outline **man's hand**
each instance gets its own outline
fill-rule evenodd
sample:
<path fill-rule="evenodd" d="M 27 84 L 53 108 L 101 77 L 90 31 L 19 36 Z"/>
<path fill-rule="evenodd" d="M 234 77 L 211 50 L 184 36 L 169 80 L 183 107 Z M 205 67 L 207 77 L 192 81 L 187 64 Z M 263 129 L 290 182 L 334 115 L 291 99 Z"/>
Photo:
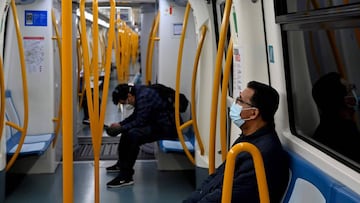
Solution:
<path fill-rule="evenodd" d="M 109 136 L 114 137 L 115 137 L 122 132 L 122 129 L 120 124 L 118 123 L 112 123 L 114 124 L 110 124 L 112 125 L 106 129 L 106 132 Z"/>

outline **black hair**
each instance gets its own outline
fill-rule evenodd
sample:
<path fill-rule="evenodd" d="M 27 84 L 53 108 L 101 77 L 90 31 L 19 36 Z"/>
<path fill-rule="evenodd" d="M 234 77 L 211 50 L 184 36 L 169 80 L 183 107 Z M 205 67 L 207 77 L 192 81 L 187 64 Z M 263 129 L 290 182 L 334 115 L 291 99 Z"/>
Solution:
<path fill-rule="evenodd" d="M 118 84 L 112 93 L 112 100 L 115 105 L 117 105 L 120 99 L 121 100 L 126 100 L 128 96 L 128 93 L 135 95 L 135 88 L 131 85 L 125 84 L 125 83 L 123 84 Z"/>
<path fill-rule="evenodd" d="M 317 106 L 320 111 L 332 112 L 339 109 L 345 105 L 344 98 L 347 94 L 347 90 L 345 85 L 341 82 L 341 77 L 339 73 L 335 72 L 331 72 L 324 75 L 318 80 L 317 80 L 313 86 L 312 93 L 313 98 Z"/>
<path fill-rule="evenodd" d="M 254 94 L 250 100 L 254 107 L 258 108 L 261 116 L 263 120 L 269 124 L 274 124 L 274 116 L 276 111 L 277 111 L 279 104 L 279 95 L 277 91 L 275 89 L 268 85 L 256 81 L 252 81 L 247 84 L 247 87 L 253 90 L 254 90 Z"/>

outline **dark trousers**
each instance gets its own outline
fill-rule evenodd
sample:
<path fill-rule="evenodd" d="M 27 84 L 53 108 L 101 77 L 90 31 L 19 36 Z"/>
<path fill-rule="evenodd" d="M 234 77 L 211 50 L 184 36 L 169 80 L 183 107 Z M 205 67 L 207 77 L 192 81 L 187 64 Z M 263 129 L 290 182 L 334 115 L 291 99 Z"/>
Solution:
<path fill-rule="evenodd" d="M 164 139 L 177 139 L 177 134 L 175 126 L 171 127 L 166 127 L 156 128 L 149 126 L 145 126 L 147 127 L 134 128 L 127 131 L 121 134 L 120 141 L 118 147 L 118 161 L 117 163 L 120 168 L 120 174 L 123 178 L 128 179 L 132 178 L 134 172 L 133 168 L 139 152 L 141 145 Z"/>

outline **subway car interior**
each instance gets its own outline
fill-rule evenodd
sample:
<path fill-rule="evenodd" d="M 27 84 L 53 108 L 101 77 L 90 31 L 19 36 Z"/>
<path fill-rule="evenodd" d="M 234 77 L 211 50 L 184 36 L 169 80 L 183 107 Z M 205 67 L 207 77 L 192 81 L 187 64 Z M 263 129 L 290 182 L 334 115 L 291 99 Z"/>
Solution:
<path fill-rule="evenodd" d="M 272 87 L 279 93 L 279 104 L 274 117 L 275 129 L 289 162 L 289 175 L 286 189 L 282 195 L 281 202 L 340 203 L 360 203 L 360 90 L 360 68 L 356 68 L 360 61 L 360 0 L 354 0 L 173 0 L 1 0 L 0 5 L 0 202 L 9 203 L 31 202 L 44 203 L 52 202 L 81 203 L 95 202 L 158 203 L 182 202 L 226 161 L 219 202 L 235 202 L 231 199 L 242 199 L 232 195 L 234 159 L 246 153 L 253 157 L 258 189 L 259 202 L 270 202 L 265 168 L 258 148 L 233 144 L 243 132 L 233 120 L 230 113 L 232 106 L 241 100 L 242 93 L 250 81 L 257 81 Z M 176 140 L 162 139 L 141 145 L 134 167 L 133 183 L 119 187 L 109 187 L 109 182 L 117 176 L 109 167 L 118 162 L 120 136 L 110 136 L 106 131 L 112 123 L 120 122 L 133 115 L 134 109 L 127 98 L 125 102 L 112 101 L 118 83 L 139 86 L 164 85 L 173 89 L 172 102 L 175 118 Z M 189 104 L 183 107 L 184 95 Z"/>

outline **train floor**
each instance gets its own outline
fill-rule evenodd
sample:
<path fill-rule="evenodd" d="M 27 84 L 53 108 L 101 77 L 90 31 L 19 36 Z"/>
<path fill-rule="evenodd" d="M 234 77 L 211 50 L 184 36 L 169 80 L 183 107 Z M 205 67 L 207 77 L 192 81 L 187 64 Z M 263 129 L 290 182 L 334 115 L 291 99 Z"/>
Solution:
<path fill-rule="evenodd" d="M 159 203 L 180 202 L 194 190 L 194 171 L 161 171 L 157 170 L 157 164 L 155 160 L 138 160 L 135 165 L 134 185 L 111 189 L 106 187 L 106 183 L 116 176 L 116 174 L 106 173 L 106 167 L 111 165 L 116 161 L 100 161 L 100 203 L 116 202 L 133 203 Z M 50 174 L 28 175 L 24 176 L 14 191 L 7 195 L 5 203 L 21 203 L 25 202 L 32 203 L 59 203 L 63 202 L 62 175 L 62 164 L 60 164 L 54 174 Z M 74 186 L 73 184 L 74 197 L 73 202 L 78 203 L 85 203 L 94 202 L 94 166 L 92 161 L 80 161 L 74 163 Z"/>

